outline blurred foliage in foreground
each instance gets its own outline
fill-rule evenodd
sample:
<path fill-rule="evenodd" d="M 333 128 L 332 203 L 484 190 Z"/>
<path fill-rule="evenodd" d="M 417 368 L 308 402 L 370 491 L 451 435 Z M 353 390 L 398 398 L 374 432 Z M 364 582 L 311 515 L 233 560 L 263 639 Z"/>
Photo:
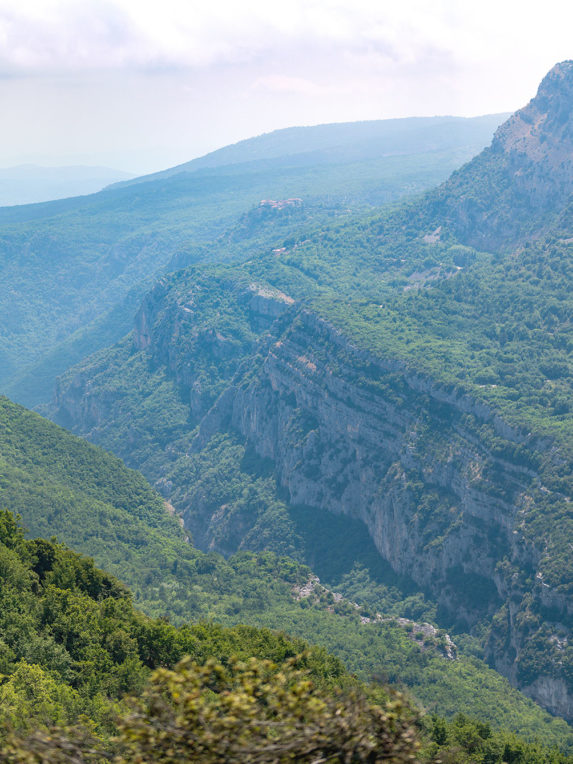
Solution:
<path fill-rule="evenodd" d="M 302 655 L 280 664 L 254 658 L 244 661 L 232 659 L 225 665 L 212 658 L 201 666 L 185 657 L 173 670 L 157 669 L 141 698 L 129 700 L 129 709 L 118 718 L 119 734 L 103 742 L 86 724 L 73 728 L 57 728 L 23 738 L 11 737 L 0 756 L 2 764 L 70 764 L 84 762 L 126 764 L 174 764 L 181 762 L 276 764 L 283 762 L 372 762 L 458 762 L 492 764 L 564 764 L 572 759 L 536 744 L 528 744 L 507 733 L 492 733 L 489 725 L 473 721 L 460 714 L 449 724 L 439 717 L 418 720 L 399 695 L 389 696 L 380 705 L 373 703 L 362 687 L 340 690 L 318 689 L 300 666 Z"/>

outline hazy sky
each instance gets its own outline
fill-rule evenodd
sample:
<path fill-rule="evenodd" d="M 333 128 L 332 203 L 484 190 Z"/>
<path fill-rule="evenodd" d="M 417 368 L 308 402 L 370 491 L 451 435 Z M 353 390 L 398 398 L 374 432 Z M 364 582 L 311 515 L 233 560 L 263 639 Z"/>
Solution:
<path fill-rule="evenodd" d="M 136 172 L 146 172 L 182 162 L 225 144 L 282 127 L 304 124 L 435 114 L 473 115 L 513 110 L 530 100 L 542 76 L 558 61 L 573 57 L 573 5 L 563 0 L 478 0 L 189 0 L 0 0 L 0 167 L 26 162 L 104 164 Z"/>

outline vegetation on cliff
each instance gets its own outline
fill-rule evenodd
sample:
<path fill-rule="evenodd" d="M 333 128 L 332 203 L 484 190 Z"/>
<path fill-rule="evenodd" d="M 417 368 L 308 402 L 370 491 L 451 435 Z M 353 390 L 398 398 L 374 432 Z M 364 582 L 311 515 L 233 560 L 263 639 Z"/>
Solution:
<path fill-rule="evenodd" d="M 290 220 L 291 233 L 364 206 L 392 201 L 434 186 L 486 144 L 502 115 L 472 119 L 436 118 L 421 120 L 397 120 L 295 129 L 256 138 L 171 171 L 110 188 L 93 195 L 0 210 L 0 321 L 4 329 L 0 338 L 0 390 L 30 406 L 50 400 L 55 376 L 93 351 L 116 341 L 128 331 L 133 314 L 133 295 L 139 296 L 183 253 L 183 262 L 218 261 L 243 255 L 244 250 L 233 231 L 234 245 L 229 250 L 227 228 L 235 228 L 238 218 L 263 199 L 305 198 L 303 215 Z M 250 232 L 255 240 L 265 240 L 269 249 L 282 234 L 280 221 L 272 220 Z"/>
<path fill-rule="evenodd" d="M 232 398 L 270 394 L 265 370 L 276 354 L 271 345 L 295 338 L 296 359 L 283 358 L 284 367 L 315 369 L 324 388 L 332 378 L 359 394 L 377 396 L 399 413 L 417 412 L 409 448 L 427 457 L 413 466 L 410 449 L 393 462 L 415 511 L 424 550 L 432 544 L 437 552 L 464 535 L 469 513 L 463 513 L 459 473 L 449 487 L 433 479 L 438 470 L 454 469 L 462 431 L 476 458 L 463 475 L 465 494 L 480 493 L 486 509 L 477 511 L 472 532 L 488 553 L 488 573 L 455 563 L 427 588 L 456 590 L 482 618 L 470 614 L 468 621 L 492 660 L 530 692 L 539 679 L 572 687 L 571 616 L 567 604 L 573 582 L 570 552 L 573 443 L 570 406 L 573 303 L 570 296 L 572 243 L 567 105 L 571 98 L 571 65 L 565 62 L 548 75 L 535 99 L 500 128 L 491 147 L 423 200 L 391 210 L 325 223 L 314 230 L 288 236 L 272 249 L 254 247 L 242 265 L 192 268 L 167 276 L 144 301 L 145 339 L 138 324 L 135 346 L 130 339 L 68 373 L 61 383 L 58 415 L 64 424 L 110 448 L 144 471 L 184 515 L 200 546 L 212 545 L 227 554 L 243 547 L 271 549 L 309 561 L 312 554 L 296 527 L 284 469 L 258 453 L 253 431 L 234 420 Z M 315 490 L 298 502 L 327 509 L 321 426 L 310 405 L 293 386 L 287 428 L 274 440 L 293 444 L 294 466 Z M 252 286 L 269 293 L 278 291 L 290 299 L 288 309 L 278 311 L 271 333 L 247 297 Z M 483 512 L 505 506 L 486 530 L 479 527 Z M 172 426 L 162 427 L 160 412 L 169 411 Z M 449 610 L 465 610 L 459 597 Z"/>
<path fill-rule="evenodd" d="M 408 705 L 381 686 L 361 686 L 336 659 L 321 650 L 271 631 L 249 627 L 225 628 L 211 624 L 176 627 L 163 620 L 153 620 L 134 609 L 128 590 L 110 575 L 96 568 L 90 559 L 75 554 L 62 545 L 42 539 L 27 540 L 11 513 L 0 512 L 0 670 L 0 762 L 143 761 L 177 762 L 185 755 L 200 761 L 295 761 L 314 760 L 320 752 L 341 761 L 351 751 L 356 761 L 393 761 L 428 760 L 439 752 L 456 756 L 458 751 L 481 754 L 478 761 L 566 762 L 567 756 L 458 715 L 451 724 L 437 717 L 417 720 Z"/>
<path fill-rule="evenodd" d="M 2 460 L 1 505 L 21 514 L 34 535 L 55 536 L 94 558 L 133 588 L 135 600 L 150 616 L 168 616 L 177 624 L 205 619 L 229 626 L 241 623 L 284 631 L 331 651 L 348 669 L 365 681 L 378 676 L 406 688 L 425 708 L 450 716 L 461 710 L 492 725 L 492 729 L 503 727 L 567 748 L 572 734 L 565 722 L 549 717 L 476 657 L 461 653 L 455 661 L 444 655 L 443 636 L 418 634 L 417 622 L 432 618 L 432 605 L 414 592 L 404 602 L 401 588 L 394 589 L 353 572 L 345 582 L 340 577 L 353 561 L 356 550 L 364 546 L 363 562 L 372 566 L 377 556 L 360 523 L 356 523 L 353 540 L 345 523 L 329 525 L 327 513 L 311 533 L 322 533 L 326 550 L 332 542 L 353 541 L 354 551 L 334 569 L 331 555 L 317 553 L 316 561 L 326 576 L 338 575 L 345 597 L 335 597 L 328 588 L 319 587 L 307 598 L 297 594 L 313 577 L 308 567 L 277 554 L 241 552 L 226 560 L 217 554 L 198 552 L 185 538 L 183 530 L 139 474 L 125 468 L 119 460 L 3 398 L 0 437 Z M 106 573 L 107 590 L 114 594 L 114 606 L 87 603 L 81 612 L 102 625 L 92 630 L 94 639 L 115 645 L 113 634 L 127 633 L 125 648 L 118 648 L 119 664 L 104 683 L 118 692 L 138 686 L 146 677 L 145 667 L 171 665 L 184 654 L 221 657 L 236 653 L 246 658 L 251 654 L 277 661 L 277 653 L 256 651 L 250 640 L 268 642 L 267 632 L 245 627 L 229 632 L 218 626 L 172 626 L 162 621 L 154 622 L 158 641 L 167 647 L 149 660 L 133 642 L 132 628 L 122 621 L 150 623 L 135 613 L 125 590 Z M 64 566 L 83 569 L 87 564 L 52 542 L 24 541 L 12 524 L 21 558 L 32 569 L 28 549 L 50 547 Z M 15 671 L 18 661 L 36 662 L 32 648 L 19 652 L 9 643 L 7 668 Z M 73 644 L 86 645 L 87 656 L 63 657 L 61 679 L 74 661 L 87 660 L 96 648 L 80 636 Z M 64 589 L 67 581 L 84 580 L 77 574 L 52 574 L 45 580 Z M 42 623 L 44 602 L 23 609 Z M 61 616 L 71 629 L 79 606 L 77 602 Z M 36 578 L 19 575 L 27 584 L 31 601 L 35 596 Z M 96 697 L 102 682 L 96 676 L 90 683 Z M 244 651 L 240 646 L 241 634 L 252 634 Z M 90 626 L 78 616 L 77 626 L 81 633 Z M 306 518 L 291 519 L 301 529 L 308 525 Z M 52 622 L 46 622 L 47 636 L 52 640 Z M 379 607 L 385 612 L 383 621 L 375 617 Z M 89 679 L 89 672 L 77 664 L 76 669 Z M 112 665 L 98 647 L 104 666 Z M 54 647 L 46 648 L 48 654 L 61 655 Z M 410 620 L 411 627 L 398 621 L 399 616 Z M 6 606 L 6 618 L 13 618 Z"/>

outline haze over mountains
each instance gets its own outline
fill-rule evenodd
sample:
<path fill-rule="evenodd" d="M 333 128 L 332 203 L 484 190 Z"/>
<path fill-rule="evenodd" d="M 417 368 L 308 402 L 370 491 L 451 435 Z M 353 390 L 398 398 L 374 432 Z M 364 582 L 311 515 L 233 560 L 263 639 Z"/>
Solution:
<path fill-rule="evenodd" d="M 435 185 L 487 143 L 502 115 L 473 119 L 440 118 L 336 125 L 286 130 L 247 141 L 191 163 L 183 169 L 142 179 L 149 182 L 108 189 L 96 195 L 38 205 L 0 209 L 0 261 L 3 265 L 0 286 L 0 316 L 4 330 L 0 343 L 0 388 L 31 406 L 50 399 L 56 375 L 91 351 L 120 338 L 130 328 L 137 299 L 158 274 L 168 269 L 171 258 L 187 249 L 186 262 L 231 259 L 244 254 L 240 247 L 228 251 L 217 242 L 240 215 L 265 198 L 304 197 L 305 209 L 294 224 L 300 228 L 370 205 L 393 201 Z M 317 152 L 318 141 L 327 148 Z"/>
<path fill-rule="evenodd" d="M 117 185 L 91 197 L 0 211 L 3 388 L 27 403 L 41 403 L 55 422 L 115 454 L 146 477 L 153 489 L 114 458 L 4 398 L 0 423 L 1 500 L 11 511 L 20 511 L 34 535 L 56 534 L 128 582 L 148 614 L 281 628 L 331 651 L 363 681 L 376 674 L 407 688 L 415 701 L 449 719 L 458 711 L 480 718 L 481 732 L 469 732 L 465 717 L 433 723 L 419 761 L 433 761 L 445 745 L 444 760 L 487 762 L 562 762 L 564 754 L 530 749 L 497 731 L 501 726 L 569 751 L 573 718 L 573 516 L 573 375 L 573 245 L 572 188 L 573 61 L 554 66 L 530 103 L 498 127 L 490 144 L 460 168 L 471 139 L 483 147 L 501 117 L 391 121 L 294 129 L 259 137 L 170 170 Z M 137 617 L 126 612 L 125 649 L 112 642 L 112 676 L 145 679 L 141 656 L 158 654 L 152 637 L 132 636 Z M 202 649 L 184 626 L 181 635 L 156 636 L 170 656 Z M 10 645 L 6 667 L 37 654 Z M 344 670 L 319 669 L 342 684 Z M 273 638 L 251 638 L 275 652 Z M 162 629 L 144 622 L 139 633 Z M 49 671 L 59 665 L 47 650 Z"/>
<path fill-rule="evenodd" d="M 463 152 L 474 150 L 495 127 L 508 115 L 494 114 L 476 118 L 438 117 L 407 118 L 286 128 L 236 143 L 167 170 L 135 179 L 135 183 L 164 178 L 182 172 L 197 172 L 204 170 L 241 165 L 247 169 L 255 170 L 266 162 L 270 169 L 275 161 L 277 166 L 326 165 L 350 165 L 355 162 L 371 161 L 394 156 L 408 156 L 456 150 Z M 377 185 L 372 177 L 372 186 Z"/>
<path fill-rule="evenodd" d="M 0 169 L 0 206 L 38 203 L 56 199 L 96 193 L 107 185 L 134 177 L 129 173 L 105 167 L 78 166 L 48 167 L 31 164 L 27 164 Z"/>

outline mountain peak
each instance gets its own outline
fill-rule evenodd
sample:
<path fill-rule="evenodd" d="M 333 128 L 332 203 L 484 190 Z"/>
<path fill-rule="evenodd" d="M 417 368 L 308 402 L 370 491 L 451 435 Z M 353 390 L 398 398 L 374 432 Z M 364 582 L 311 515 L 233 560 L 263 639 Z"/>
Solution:
<path fill-rule="evenodd" d="M 565 60 L 555 65 L 544 78 L 540 84 L 536 98 L 538 99 L 547 96 L 551 96 L 556 90 L 568 90 L 569 96 L 573 96 L 573 60 Z"/>
<path fill-rule="evenodd" d="M 534 161 L 548 160 L 551 165 L 559 166 L 563 160 L 571 160 L 573 149 L 573 61 L 565 61 L 554 66 L 541 82 L 536 96 L 523 108 L 510 117 L 496 132 L 492 145 L 492 149 L 523 154 Z"/>
<path fill-rule="evenodd" d="M 436 199 L 460 240 L 479 248 L 494 250 L 510 248 L 534 235 L 538 236 L 553 226 L 569 202 L 573 191 L 573 60 L 556 64 L 543 79 L 534 98 L 499 127 L 494 136 L 491 146 L 454 174 L 438 192 Z"/>

